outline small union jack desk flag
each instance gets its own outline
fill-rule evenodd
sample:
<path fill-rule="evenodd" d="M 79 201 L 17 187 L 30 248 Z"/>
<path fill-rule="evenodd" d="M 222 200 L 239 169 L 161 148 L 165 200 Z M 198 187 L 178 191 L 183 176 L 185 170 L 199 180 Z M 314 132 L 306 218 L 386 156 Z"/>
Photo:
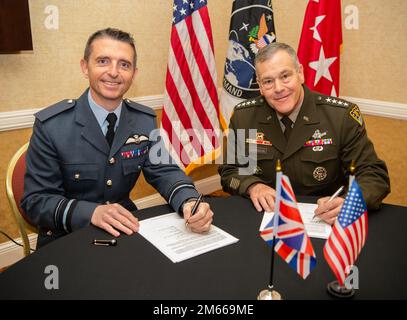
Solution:
<path fill-rule="evenodd" d="M 277 174 L 277 186 L 276 191 L 275 214 L 260 234 L 267 243 L 272 247 L 275 235 L 275 250 L 304 280 L 316 265 L 316 256 L 312 245 L 310 239 L 307 234 L 298 208 L 296 199 L 288 177 L 284 175 L 281 172 Z"/>

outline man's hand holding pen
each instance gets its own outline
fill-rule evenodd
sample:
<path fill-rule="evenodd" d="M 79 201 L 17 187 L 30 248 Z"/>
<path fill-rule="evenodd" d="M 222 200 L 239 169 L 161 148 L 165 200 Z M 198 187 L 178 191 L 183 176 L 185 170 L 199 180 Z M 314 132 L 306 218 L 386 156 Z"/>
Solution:
<path fill-rule="evenodd" d="M 183 207 L 183 214 L 186 225 L 190 228 L 191 231 L 199 233 L 210 231 L 209 230 L 213 220 L 213 213 L 208 203 L 202 201 L 202 195 L 198 200 L 190 201 L 186 202 Z"/>
<path fill-rule="evenodd" d="M 342 207 L 344 200 L 344 198 L 338 196 L 342 193 L 343 189 L 343 185 L 330 197 L 319 198 L 317 202 L 318 206 L 315 212 L 314 218 L 317 217 L 322 220 L 331 225 L 334 223 Z"/>

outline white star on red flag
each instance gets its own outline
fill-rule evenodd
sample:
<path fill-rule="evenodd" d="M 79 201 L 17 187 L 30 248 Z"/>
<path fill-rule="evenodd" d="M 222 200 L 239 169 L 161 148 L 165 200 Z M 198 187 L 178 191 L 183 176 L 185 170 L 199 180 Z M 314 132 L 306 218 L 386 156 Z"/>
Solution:
<path fill-rule="evenodd" d="M 314 31 L 313 36 L 313 38 L 319 41 L 320 42 L 322 42 L 320 35 L 317 29 L 318 26 L 322 21 L 325 17 L 325 15 L 321 15 L 323 16 L 317 16 L 315 20 L 315 25 L 309 29 Z"/>
<path fill-rule="evenodd" d="M 314 0 L 308 2 L 304 18 L 303 26 L 298 51 L 298 55 L 300 62 L 304 68 L 304 72 L 305 84 L 312 90 L 328 95 L 339 95 L 340 54 L 342 42 L 341 15 L 341 4 L 340 0 Z"/>
<path fill-rule="evenodd" d="M 316 86 L 320 79 L 323 77 L 332 82 L 333 81 L 331 75 L 329 71 L 329 68 L 333 62 L 337 59 L 337 57 L 325 58 L 325 55 L 324 50 L 322 45 L 321 47 L 318 61 L 313 61 L 309 63 L 309 67 L 316 71 L 316 74 L 314 82 L 314 86 Z"/>

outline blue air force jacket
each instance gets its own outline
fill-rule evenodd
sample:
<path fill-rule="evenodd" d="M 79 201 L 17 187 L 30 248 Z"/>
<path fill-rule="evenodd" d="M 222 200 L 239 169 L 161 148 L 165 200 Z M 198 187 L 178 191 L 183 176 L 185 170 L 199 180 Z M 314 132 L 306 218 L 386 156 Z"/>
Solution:
<path fill-rule="evenodd" d="M 142 170 L 148 183 L 154 186 L 177 212 L 186 199 L 199 197 L 191 179 L 175 164 L 154 164 L 150 161 L 149 154 L 152 147 L 159 143 L 150 138 L 150 134 L 156 127 L 156 115 L 151 109 L 126 99 L 123 102 L 120 119 L 111 150 L 89 106 L 86 91 L 78 100 L 64 100 L 37 113 L 31 139 L 26 158 L 25 192 L 21 204 L 26 213 L 39 230 L 38 247 L 68 233 L 89 225 L 93 213 L 98 204 L 119 203 L 130 210 L 137 209 L 128 197 Z"/>

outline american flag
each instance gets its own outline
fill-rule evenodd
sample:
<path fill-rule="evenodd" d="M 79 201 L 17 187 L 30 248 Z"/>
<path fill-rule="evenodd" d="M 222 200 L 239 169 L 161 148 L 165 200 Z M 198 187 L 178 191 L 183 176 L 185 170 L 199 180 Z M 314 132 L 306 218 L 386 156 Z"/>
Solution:
<path fill-rule="evenodd" d="M 311 89 L 327 95 L 335 96 L 339 96 L 340 57 L 342 42 L 341 0 L 320 0 L 318 1 L 309 1 L 306 9 L 298 51 L 298 57 L 304 68 L 305 84 Z"/>
<path fill-rule="evenodd" d="M 332 229 L 331 234 L 324 247 L 324 255 L 326 260 L 336 276 L 340 284 L 344 286 L 344 282 L 364 245 L 366 239 L 368 226 L 367 215 L 367 208 L 361 190 L 355 179 L 353 181 L 350 190 L 347 195 L 337 219 Z"/>
<path fill-rule="evenodd" d="M 274 232 L 275 230 L 275 250 L 304 280 L 316 265 L 316 256 L 312 245 L 310 239 L 307 234 L 298 208 L 296 199 L 288 177 L 279 173 L 277 175 L 277 185 L 275 207 L 275 213 L 273 217 L 260 234 L 271 247 L 273 243 Z"/>
<path fill-rule="evenodd" d="M 182 168 L 188 173 L 197 166 L 214 159 L 215 152 L 219 152 L 219 141 L 221 133 L 219 125 L 219 110 L 216 81 L 217 76 L 214 53 L 212 33 L 206 0 L 174 0 L 172 9 L 173 13 L 169 55 L 166 78 L 166 88 L 164 96 L 164 104 L 162 118 L 162 127 L 166 134 L 163 135 L 164 141 L 172 157 L 177 163 Z"/>

